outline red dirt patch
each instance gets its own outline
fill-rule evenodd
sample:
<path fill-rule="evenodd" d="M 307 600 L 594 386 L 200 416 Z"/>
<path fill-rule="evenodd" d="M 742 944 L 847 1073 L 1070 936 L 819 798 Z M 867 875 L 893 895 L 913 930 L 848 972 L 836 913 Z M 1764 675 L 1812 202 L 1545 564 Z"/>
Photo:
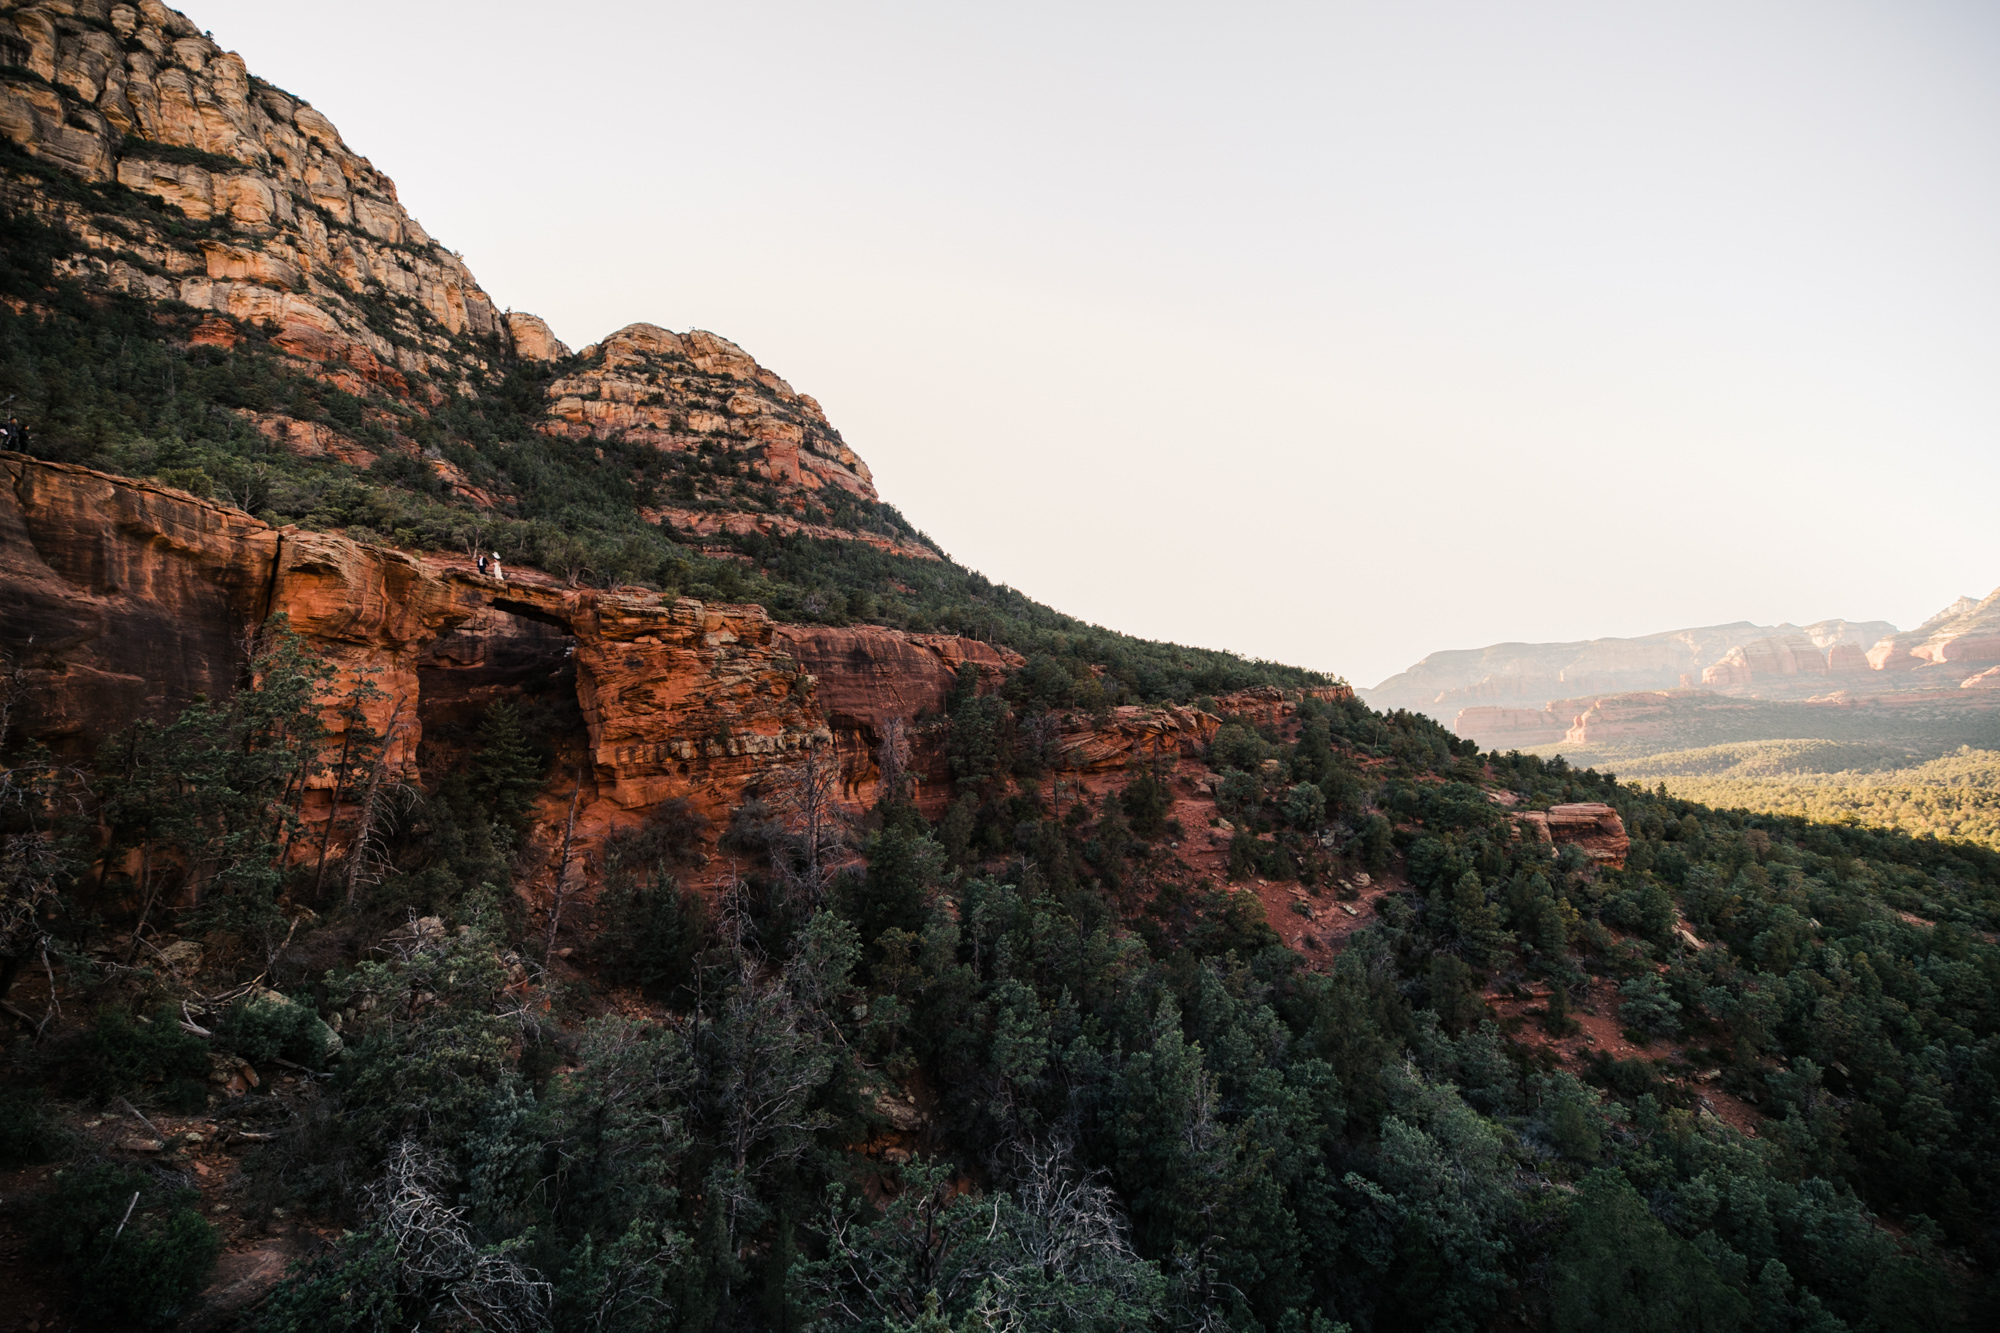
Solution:
<path fill-rule="evenodd" d="M 1588 1066 L 1589 1056 L 1601 1052 L 1614 1059 L 1685 1060 L 1688 1054 L 1683 1046 L 1657 1042 L 1641 1046 L 1628 1040 L 1618 1022 L 1616 984 L 1608 978 L 1591 978 L 1584 998 L 1571 1013 L 1579 1028 L 1572 1036 L 1556 1038 L 1544 1030 L 1540 1020 L 1549 993 L 1546 984 L 1530 988 L 1518 997 L 1494 990 L 1483 997 L 1500 1020 L 1523 1019 L 1510 1037 L 1521 1046 L 1553 1052 L 1560 1066 L 1580 1076 Z M 1764 1117 L 1750 1104 L 1716 1086 L 1712 1072 L 1705 1071 L 1686 1083 L 1698 1105 L 1743 1134 L 1754 1136 Z"/>

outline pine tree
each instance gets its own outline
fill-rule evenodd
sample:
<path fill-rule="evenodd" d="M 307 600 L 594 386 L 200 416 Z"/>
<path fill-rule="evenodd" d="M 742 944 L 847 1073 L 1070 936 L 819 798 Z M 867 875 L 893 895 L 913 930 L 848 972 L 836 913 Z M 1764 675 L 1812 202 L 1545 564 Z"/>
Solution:
<path fill-rule="evenodd" d="M 526 735 L 514 704 L 502 702 L 489 707 L 478 730 L 482 748 L 472 766 L 471 783 L 475 796 L 500 821 L 518 829 L 542 783 L 546 760 Z"/>

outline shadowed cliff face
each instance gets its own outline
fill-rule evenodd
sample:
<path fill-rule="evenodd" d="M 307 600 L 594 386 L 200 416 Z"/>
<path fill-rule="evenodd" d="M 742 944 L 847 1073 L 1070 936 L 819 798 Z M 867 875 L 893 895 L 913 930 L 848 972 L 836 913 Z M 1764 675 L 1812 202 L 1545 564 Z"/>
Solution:
<path fill-rule="evenodd" d="M 202 693 L 217 698 L 233 690 L 245 662 L 241 631 L 267 614 L 279 536 L 247 515 L 155 485 L 12 456 L 0 457 L 0 640 L 33 682 L 20 725 L 37 738 L 78 750 L 130 719 Z"/>

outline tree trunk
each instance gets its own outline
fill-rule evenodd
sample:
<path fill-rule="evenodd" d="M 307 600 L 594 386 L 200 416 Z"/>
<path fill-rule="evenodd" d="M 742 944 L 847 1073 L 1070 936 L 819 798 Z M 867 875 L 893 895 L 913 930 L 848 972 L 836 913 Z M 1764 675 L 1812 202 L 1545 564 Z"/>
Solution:
<path fill-rule="evenodd" d="M 569 868 L 574 832 L 580 801 L 583 770 L 580 766 L 560 846 L 550 911 L 547 942 L 545 950 L 545 962 L 553 957 L 564 904 L 567 896 L 567 873 Z"/>
<path fill-rule="evenodd" d="M 351 749 L 355 719 L 351 719 L 344 732 L 341 755 L 336 768 L 336 783 L 323 835 L 316 868 L 313 892 L 313 901 L 318 903 L 323 887 L 324 875 L 332 831 L 337 818 L 340 800 L 348 770 L 348 762 Z"/>

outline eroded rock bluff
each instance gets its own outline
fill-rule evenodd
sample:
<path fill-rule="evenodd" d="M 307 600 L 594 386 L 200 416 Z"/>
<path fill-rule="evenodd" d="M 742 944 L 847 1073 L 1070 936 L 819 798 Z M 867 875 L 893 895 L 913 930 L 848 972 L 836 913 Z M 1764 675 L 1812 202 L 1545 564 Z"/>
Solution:
<path fill-rule="evenodd" d="M 61 261 L 64 273 L 99 289 L 185 305 L 218 317 L 206 336 L 229 343 L 246 324 L 269 330 L 277 349 L 312 372 L 406 396 L 427 397 L 419 381 L 434 377 L 448 384 L 516 349 L 514 331 L 456 255 L 432 239 L 400 205 L 393 182 L 347 146 L 333 124 L 304 101 L 251 75 L 240 56 L 221 49 L 184 16 L 155 1 L 42 0 L 0 9 L 0 137 L 47 169 L 99 189 L 88 192 L 9 180 L 5 204 L 70 233 L 76 248 Z M 118 209 L 120 191 L 157 200 L 170 210 Z M 529 355 L 548 349 L 528 339 L 520 345 Z"/>
<path fill-rule="evenodd" d="M 584 848 L 671 800 L 686 800 L 720 831 L 732 811 L 813 746 L 836 759 L 843 801 L 863 807 L 879 794 L 881 742 L 899 732 L 923 807 L 941 814 L 950 788 L 939 718 L 966 664 L 990 690 L 1023 661 L 1015 652 L 974 639 L 877 628 L 782 625 L 757 606 L 708 604 L 641 591 L 571 588 L 538 571 L 510 571 L 505 582 L 481 575 L 456 557 L 414 555 L 333 534 L 270 526 L 240 511 L 154 483 L 0 453 L 0 644 L 23 669 L 15 723 L 21 734 L 81 759 L 134 718 L 166 716 L 199 693 L 220 698 L 241 682 L 256 629 L 279 615 L 336 669 L 322 703 L 332 751 L 343 740 L 343 704 L 367 681 L 378 695 L 359 708 L 371 733 L 388 737 L 387 767 L 408 778 L 430 778 L 454 757 L 426 745 L 426 732 L 442 721 L 468 721 L 495 700 L 551 687 L 572 697 L 582 725 L 564 744 L 546 801 L 564 806 L 575 795 Z M 1217 715 L 1186 707 L 1123 707 L 1061 719 L 1058 768 L 1092 774 L 1198 753 L 1221 724 Z M 1229 695 L 1225 710 L 1268 721 L 1284 717 L 1295 704 L 1274 688 Z M 320 775 L 308 816 L 326 819 L 334 801 L 331 775 Z"/>

